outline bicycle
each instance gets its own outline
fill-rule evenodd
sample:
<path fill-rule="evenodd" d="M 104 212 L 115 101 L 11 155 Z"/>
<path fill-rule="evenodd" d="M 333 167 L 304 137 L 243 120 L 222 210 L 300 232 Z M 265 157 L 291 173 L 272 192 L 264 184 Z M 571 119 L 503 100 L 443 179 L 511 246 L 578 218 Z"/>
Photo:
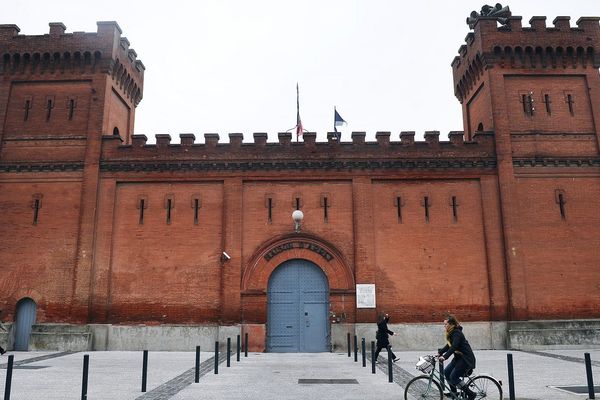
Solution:
<path fill-rule="evenodd" d="M 438 361 L 435 356 L 427 355 L 420 358 L 415 367 L 424 374 L 415 377 L 408 382 L 405 388 L 404 397 L 405 400 L 420 399 L 435 399 L 442 400 L 444 397 L 444 390 L 449 388 L 445 385 L 445 380 L 440 378 L 440 373 L 436 367 Z M 503 400 L 503 395 L 501 385 L 496 379 L 489 375 L 483 374 L 469 377 L 466 384 L 472 391 L 476 393 L 476 399 Z M 456 400 L 466 399 L 466 397 L 459 387 L 457 393 L 448 392 L 449 398 Z"/>

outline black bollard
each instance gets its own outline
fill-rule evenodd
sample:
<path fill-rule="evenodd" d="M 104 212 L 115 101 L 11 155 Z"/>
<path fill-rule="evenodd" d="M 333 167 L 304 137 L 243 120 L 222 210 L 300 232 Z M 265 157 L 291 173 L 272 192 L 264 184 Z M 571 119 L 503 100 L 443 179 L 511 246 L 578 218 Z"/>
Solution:
<path fill-rule="evenodd" d="M 82 392 L 81 399 L 83 400 L 87 400 L 88 381 L 89 361 L 89 355 L 85 354 L 83 360 L 83 366 L 82 387 Z"/>
<path fill-rule="evenodd" d="M 200 371 L 200 346 L 196 346 L 195 368 L 195 379 L 194 381 L 195 383 L 199 383 Z"/>
<path fill-rule="evenodd" d="M 357 362 L 358 360 L 357 354 L 358 352 L 358 344 L 357 337 L 358 336 L 354 335 L 354 362 Z"/>
<path fill-rule="evenodd" d="M 365 338 L 362 338 L 361 344 L 362 356 L 362 366 L 365 367 L 366 367 L 366 345 Z"/>
<path fill-rule="evenodd" d="M 445 390 L 445 382 L 444 369 L 444 365 L 443 361 L 440 361 L 439 364 L 440 383 L 440 384 L 443 390 Z"/>
<path fill-rule="evenodd" d="M 240 350 L 241 346 L 240 339 L 240 335 L 237 335 L 237 339 L 236 350 L 237 350 L 236 361 L 239 362 L 240 360 Z"/>
<path fill-rule="evenodd" d="M 146 392 L 147 381 L 147 377 L 148 357 L 148 350 L 144 350 L 143 353 L 143 360 L 142 379 L 142 383 L 141 392 Z"/>
<path fill-rule="evenodd" d="M 376 372 L 376 368 L 375 349 L 375 342 L 373 341 L 371 341 L 371 356 L 372 362 L 371 360 L 372 368 L 372 374 L 375 374 Z"/>
<path fill-rule="evenodd" d="M 389 345 L 387 349 L 388 355 L 388 381 L 389 383 L 393 383 L 393 373 L 392 364 L 391 349 Z"/>
<path fill-rule="evenodd" d="M 8 358 L 7 369 L 6 378 L 5 389 L 4 400 L 10 400 L 12 378 L 13 367 L 14 357 L 14 356 L 15 355 L 9 355 Z"/>
<path fill-rule="evenodd" d="M 248 333 L 245 333 L 245 346 L 244 344 L 245 355 L 243 356 L 248 357 Z"/>
<path fill-rule="evenodd" d="M 590 353 L 584 353 L 587 379 L 589 398 L 590 399 L 595 399 L 595 391 L 592 372 L 591 360 Z"/>
<path fill-rule="evenodd" d="M 508 370 L 509 388 L 509 400 L 515 400 L 514 376 L 513 364 L 513 361 L 512 354 L 508 352 L 507 357 Z"/>
<path fill-rule="evenodd" d="M 219 356 L 219 343 L 217 340 L 215 343 L 214 366 L 214 374 L 218 374 Z"/>
<path fill-rule="evenodd" d="M 351 355 L 351 337 L 350 333 L 347 333 L 347 344 L 348 356 L 350 359 Z"/>
<path fill-rule="evenodd" d="M 226 366 L 229 367 L 230 367 L 231 349 L 231 338 L 228 337 L 227 340 L 227 359 Z"/>

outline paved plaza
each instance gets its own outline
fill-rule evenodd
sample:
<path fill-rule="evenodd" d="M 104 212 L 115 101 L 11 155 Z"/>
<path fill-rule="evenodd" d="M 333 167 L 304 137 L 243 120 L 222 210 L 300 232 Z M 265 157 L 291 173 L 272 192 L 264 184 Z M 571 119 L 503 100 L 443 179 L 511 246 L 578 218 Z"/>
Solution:
<path fill-rule="evenodd" d="M 194 383 L 195 352 L 150 352 L 148 360 L 147 393 L 141 393 L 142 352 L 113 351 L 109 352 L 10 352 L 0 358 L 0 381 L 3 387 L 6 380 L 7 355 L 15 355 L 10 399 L 18 400 L 49 399 L 81 399 L 83 356 L 89 353 L 88 399 L 142 399 L 146 400 L 167 399 L 179 400 L 206 399 L 314 399 L 403 399 L 403 385 L 418 372 L 414 366 L 422 352 L 396 352 L 401 360 L 393 366 L 394 382 L 388 383 L 387 363 L 381 362 L 373 375 L 369 361 L 363 368 L 360 352 L 356 363 L 353 355 L 349 358 L 346 353 L 279 354 L 271 353 L 251 353 L 237 362 L 234 353 L 228 368 L 225 355 L 221 354 L 218 374 L 214 374 L 214 353 L 201 352 L 201 367 L 199 383 Z M 512 351 L 514 363 L 516 398 L 520 400 L 531 399 L 587 399 L 587 392 L 578 395 L 554 388 L 552 386 L 587 386 L 583 353 L 590 352 L 593 365 L 593 377 L 596 385 L 600 384 L 600 349 L 582 350 L 553 350 L 533 352 Z M 483 351 L 476 351 L 478 362 L 476 373 L 489 373 L 503 382 L 505 398 L 508 398 L 507 351 L 493 350 Z"/>

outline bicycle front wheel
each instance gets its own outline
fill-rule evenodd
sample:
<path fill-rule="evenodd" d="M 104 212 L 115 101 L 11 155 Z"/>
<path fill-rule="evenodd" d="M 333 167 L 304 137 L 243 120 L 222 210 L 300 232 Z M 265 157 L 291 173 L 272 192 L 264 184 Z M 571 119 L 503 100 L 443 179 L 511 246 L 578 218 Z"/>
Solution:
<path fill-rule="evenodd" d="M 487 376 L 476 376 L 469 381 L 468 385 L 471 390 L 476 393 L 476 399 L 478 400 L 482 399 L 491 400 L 502 400 L 503 396 L 502 389 L 498 381 L 491 377 Z"/>
<path fill-rule="evenodd" d="M 443 392 L 441 389 L 439 384 L 426 375 L 422 375 L 414 378 L 407 383 L 404 394 L 404 399 L 407 400 L 414 399 L 443 400 Z"/>

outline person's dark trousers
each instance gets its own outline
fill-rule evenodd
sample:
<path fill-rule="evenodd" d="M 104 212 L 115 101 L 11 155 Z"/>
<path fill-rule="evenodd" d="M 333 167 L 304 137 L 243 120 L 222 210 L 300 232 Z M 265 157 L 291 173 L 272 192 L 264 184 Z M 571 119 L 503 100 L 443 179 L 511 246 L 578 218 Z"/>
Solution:
<path fill-rule="evenodd" d="M 460 357 L 455 356 L 450 363 L 445 367 L 444 371 L 444 375 L 451 388 L 454 387 L 459 386 L 459 382 L 461 382 L 461 379 L 465 374 L 469 368 L 469 365 Z"/>
<path fill-rule="evenodd" d="M 377 361 L 380 351 L 385 347 L 381 346 L 377 346 L 377 348 L 374 355 L 376 361 Z M 392 350 L 391 349 L 391 345 L 389 345 L 384 348 L 389 349 L 390 353 L 390 355 L 392 358 L 393 361 L 396 357 Z"/>

